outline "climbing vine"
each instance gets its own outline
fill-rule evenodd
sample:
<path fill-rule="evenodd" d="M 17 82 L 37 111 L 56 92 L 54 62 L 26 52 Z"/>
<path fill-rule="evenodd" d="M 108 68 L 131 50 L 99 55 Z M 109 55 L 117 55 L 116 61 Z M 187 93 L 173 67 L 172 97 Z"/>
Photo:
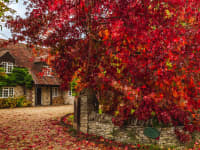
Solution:
<path fill-rule="evenodd" d="M 4 73 L 4 69 L 2 68 L 0 68 L 0 87 L 5 86 L 14 86 L 18 85 L 25 86 L 27 88 L 31 89 L 33 85 L 33 80 L 31 75 L 29 74 L 28 69 L 24 68 L 21 68 L 15 67 L 12 72 L 13 73 L 6 74 Z"/>

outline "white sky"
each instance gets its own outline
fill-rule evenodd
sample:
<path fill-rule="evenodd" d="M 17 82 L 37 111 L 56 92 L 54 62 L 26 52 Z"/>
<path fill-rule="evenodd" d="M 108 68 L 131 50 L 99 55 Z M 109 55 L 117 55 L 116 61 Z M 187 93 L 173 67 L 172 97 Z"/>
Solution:
<path fill-rule="evenodd" d="M 25 17 L 25 14 L 26 10 L 24 4 L 23 6 L 23 1 L 25 0 L 19 0 L 17 4 L 16 2 L 9 5 L 9 7 L 17 11 L 16 12 L 14 15 L 14 16 L 18 15 L 22 17 Z M 11 37 L 11 35 L 10 30 L 5 27 L 4 28 L 5 23 L 0 22 L 0 25 L 4 26 L 3 27 L 1 31 L 0 29 L 0 39 L 7 39 Z"/>

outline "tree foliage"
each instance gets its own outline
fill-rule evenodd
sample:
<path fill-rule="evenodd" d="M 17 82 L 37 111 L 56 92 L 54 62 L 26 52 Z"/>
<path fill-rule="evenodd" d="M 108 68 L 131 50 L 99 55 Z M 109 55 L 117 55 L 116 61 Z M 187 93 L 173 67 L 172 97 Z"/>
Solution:
<path fill-rule="evenodd" d="M 191 119 L 192 114 L 194 114 L 200 109 L 200 101 L 197 96 L 199 92 L 200 84 L 200 36 L 199 32 L 200 18 L 200 4 L 198 0 L 125 0 L 79 0 L 31 0 L 29 15 L 25 20 L 19 17 L 14 20 L 10 20 L 8 23 L 13 33 L 13 41 L 24 40 L 31 44 L 40 45 L 52 48 L 52 54 L 56 56 L 53 65 L 59 75 L 63 81 L 62 87 L 67 88 L 75 72 L 82 88 L 92 88 L 96 91 L 100 91 L 101 99 L 107 107 L 107 111 L 116 115 L 116 118 L 112 120 L 115 124 L 122 125 L 130 118 L 135 117 L 141 120 L 148 120 L 154 117 L 151 113 L 155 114 L 159 121 L 167 124 L 180 125 L 184 125 L 187 131 L 191 129 L 190 123 L 193 123 L 192 130 L 199 130 L 199 121 L 195 116 Z M 108 95 L 108 91 L 112 91 L 115 94 Z M 116 111 L 121 113 L 115 113 Z"/>
<path fill-rule="evenodd" d="M 9 9 L 9 5 L 8 7 L 9 3 L 14 2 L 18 2 L 18 0 L 13 1 L 11 0 L 0 0 L 0 20 L 1 22 L 5 22 L 5 20 L 9 19 L 13 16 L 9 15 L 10 12 L 11 14 L 15 13 L 15 10 L 14 10 L 10 8 Z M 0 25 L 1 31 L 2 29 L 2 25 Z"/>

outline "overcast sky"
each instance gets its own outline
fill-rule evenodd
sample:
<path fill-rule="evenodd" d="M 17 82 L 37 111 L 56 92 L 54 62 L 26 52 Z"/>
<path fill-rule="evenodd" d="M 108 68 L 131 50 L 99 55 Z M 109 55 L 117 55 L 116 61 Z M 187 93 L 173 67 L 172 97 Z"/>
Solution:
<path fill-rule="evenodd" d="M 24 5 L 23 4 L 23 0 L 19 0 L 18 3 L 13 3 L 9 5 L 9 7 L 14 9 L 15 10 L 16 10 L 15 16 L 18 15 L 22 16 L 20 17 L 25 17 L 25 12 L 26 10 Z M 0 23 L 3 27 L 1 31 L 0 29 L 0 39 L 7 39 L 11 37 L 11 35 L 10 30 L 4 27 L 5 23 L 0 22 L 2 23 Z"/>

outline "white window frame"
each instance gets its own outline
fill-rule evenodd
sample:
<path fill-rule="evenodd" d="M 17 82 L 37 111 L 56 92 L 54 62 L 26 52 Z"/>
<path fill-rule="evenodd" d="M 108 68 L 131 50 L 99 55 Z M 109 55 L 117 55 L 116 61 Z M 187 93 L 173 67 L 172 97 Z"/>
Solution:
<path fill-rule="evenodd" d="M 1 88 L 0 89 L 0 98 L 5 98 L 14 97 L 14 88 L 12 87 L 3 87 Z M 7 96 L 4 95 L 6 95 L 5 92 L 7 92 Z"/>
<path fill-rule="evenodd" d="M 11 73 L 14 67 L 14 64 L 12 62 L 8 62 L 5 61 L 1 62 L 2 67 L 3 66 L 5 73 Z"/>
<path fill-rule="evenodd" d="M 71 88 L 68 92 L 68 96 L 72 96 L 72 91 Z"/>
<path fill-rule="evenodd" d="M 44 76 L 50 76 L 48 77 L 52 76 L 52 68 L 46 65 L 47 66 L 43 66 L 43 70 Z"/>
<path fill-rule="evenodd" d="M 59 97 L 59 88 L 57 87 L 53 87 L 52 90 L 52 97 Z"/>

